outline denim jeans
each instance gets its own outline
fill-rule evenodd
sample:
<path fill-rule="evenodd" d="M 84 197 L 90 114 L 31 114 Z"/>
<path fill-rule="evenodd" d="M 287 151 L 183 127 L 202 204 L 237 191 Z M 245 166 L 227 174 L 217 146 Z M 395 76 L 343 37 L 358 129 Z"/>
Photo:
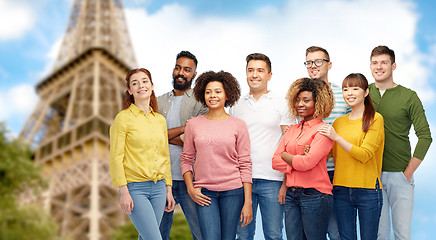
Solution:
<path fill-rule="evenodd" d="M 356 220 L 358 214 L 360 229 L 360 240 L 376 240 L 378 231 L 380 215 L 383 202 L 382 196 L 382 192 L 380 189 L 378 181 L 375 189 L 361 188 L 353 188 L 341 186 L 334 186 L 333 190 L 334 202 L 334 206 L 338 225 L 341 238 L 345 240 L 357 240 Z"/>
<path fill-rule="evenodd" d="M 129 216 L 136 228 L 139 234 L 139 240 L 152 239 L 160 240 L 161 238 L 159 228 L 166 202 L 166 188 L 164 180 L 160 180 L 155 183 L 153 181 L 137 182 L 133 182 L 127 183 L 127 187 L 132 198 L 134 206 L 132 212 Z"/>
<path fill-rule="evenodd" d="M 402 172 L 382 172 L 381 178 L 383 189 L 383 205 L 380 220 L 378 236 L 378 240 L 386 240 L 390 239 L 391 219 L 392 216 L 392 224 L 395 240 L 411 240 L 411 225 L 414 202 L 414 177 L 411 178 L 409 183 Z"/>
<path fill-rule="evenodd" d="M 330 205 L 329 211 L 328 228 L 327 234 L 330 240 L 341 240 L 340 234 L 339 233 L 338 226 L 335 214 L 334 205 L 334 196 L 332 199 L 333 202 Z M 331 182 L 333 185 L 334 171 L 335 170 L 330 170 L 332 171 L 328 171 L 328 174 Z"/>
<path fill-rule="evenodd" d="M 200 229 L 197 218 L 195 202 L 192 199 L 188 194 L 186 185 L 184 181 L 179 181 L 173 180 L 172 193 L 177 205 L 179 203 L 190 227 L 193 239 L 197 240 L 201 239 Z M 159 228 L 162 236 L 162 240 L 169 240 L 170 232 L 173 221 L 173 215 L 174 211 L 169 212 L 164 212 L 163 218 Z"/>
<path fill-rule="evenodd" d="M 207 206 L 201 206 L 196 204 L 197 215 L 200 227 L 202 239 L 209 240 L 235 240 L 237 228 L 239 221 L 241 212 L 244 202 L 244 191 L 242 187 L 233 190 L 223 191 L 211 191 L 205 188 L 202 188 L 202 193 L 210 198 L 211 198 L 211 204 Z"/>
<path fill-rule="evenodd" d="M 282 185 L 282 181 L 277 181 L 261 179 L 253 179 L 252 188 L 252 199 L 253 221 L 245 227 L 241 227 L 241 222 L 238 224 L 237 239 L 246 240 L 253 240 L 256 228 L 256 214 L 259 205 L 261 215 L 263 232 L 265 240 L 282 240 L 283 219 L 284 213 L 284 205 L 281 205 L 278 201 L 278 194 Z"/>
<path fill-rule="evenodd" d="M 287 238 L 289 240 L 325 240 L 326 238 L 328 223 L 328 217 L 329 207 L 332 202 L 332 195 L 322 193 L 314 188 L 309 188 L 289 187 L 286 194 L 285 213 L 285 226 Z"/>

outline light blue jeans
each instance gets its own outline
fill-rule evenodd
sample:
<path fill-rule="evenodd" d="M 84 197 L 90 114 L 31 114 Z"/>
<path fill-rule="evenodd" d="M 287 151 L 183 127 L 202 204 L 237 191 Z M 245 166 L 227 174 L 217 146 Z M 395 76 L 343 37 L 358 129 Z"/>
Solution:
<path fill-rule="evenodd" d="M 211 198 L 211 204 L 207 206 L 201 206 L 196 203 L 197 215 L 201 232 L 202 239 L 207 240 L 234 240 L 236 236 L 236 232 L 244 201 L 244 192 L 243 187 L 232 190 L 224 191 L 211 191 L 205 188 L 201 190 L 203 194 Z"/>
<path fill-rule="evenodd" d="M 164 180 L 160 180 L 155 183 L 152 181 L 127 183 L 127 187 L 132 198 L 134 206 L 132 212 L 129 216 L 136 228 L 139 234 L 139 240 L 151 239 L 156 240 L 161 240 L 161 235 L 159 229 L 159 225 L 161 221 L 166 202 L 166 188 Z"/>
<path fill-rule="evenodd" d="M 278 201 L 278 195 L 280 188 L 282 185 L 282 181 L 277 181 L 261 179 L 253 179 L 252 188 L 252 199 L 253 221 L 245 227 L 241 227 L 241 222 L 238 224 L 237 239 L 246 240 L 254 238 L 256 227 L 256 214 L 259 205 L 262 219 L 262 226 L 265 240 L 282 240 L 282 234 L 284 214 L 284 203 L 282 206 Z"/>
<path fill-rule="evenodd" d="M 184 214 L 190 227 L 193 239 L 197 240 L 201 239 L 201 235 L 196 213 L 196 204 L 188 194 L 186 185 L 184 181 L 179 181 L 173 180 L 172 193 L 177 205 L 180 204 Z M 160 230 L 163 240 L 169 240 L 170 232 L 173 221 L 173 215 L 174 211 L 169 212 L 164 212 L 164 214 L 160 226 Z"/>
<path fill-rule="evenodd" d="M 380 220 L 378 236 L 378 240 L 390 240 L 391 218 L 392 216 L 392 224 L 395 240 L 411 240 L 411 225 L 414 202 L 414 181 L 413 176 L 409 183 L 402 172 L 382 172 L 381 178 L 383 189 L 383 205 Z"/>

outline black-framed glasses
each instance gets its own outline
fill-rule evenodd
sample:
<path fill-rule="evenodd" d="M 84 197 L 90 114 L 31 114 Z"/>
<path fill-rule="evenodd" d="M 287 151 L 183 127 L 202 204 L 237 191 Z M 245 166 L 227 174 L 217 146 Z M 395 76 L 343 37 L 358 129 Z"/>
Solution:
<path fill-rule="evenodd" d="M 309 61 L 305 61 L 304 64 L 306 68 L 310 68 L 314 65 L 313 64 L 318 67 L 322 66 L 324 61 L 327 62 L 329 62 L 329 60 L 325 59 L 315 59 L 317 60 Z"/>

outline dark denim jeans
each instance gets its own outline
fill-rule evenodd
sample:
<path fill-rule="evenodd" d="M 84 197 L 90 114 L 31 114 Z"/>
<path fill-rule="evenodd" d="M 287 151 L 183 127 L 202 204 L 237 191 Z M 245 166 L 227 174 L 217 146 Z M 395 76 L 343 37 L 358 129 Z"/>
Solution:
<path fill-rule="evenodd" d="M 202 187 L 202 193 L 211 198 L 211 204 L 207 206 L 201 206 L 196 203 L 197 216 L 200 227 L 202 239 L 209 240 L 235 240 L 237 228 L 239 222 L 240 216 L 244 201 L 244 191 L 242 187 L 237 189 L 225 191 L 211 191 Z"/>
<path fill-rule="evenodd" d="M 332 201 L 332 195 L 322 193 L 314 188 L 307 188 L 289 187 L 286 194 L 285 213 L 285 226 L 287 238 L 289 240 L 325 240 L 327 232 L 329 207 Z"/>
<path fill-rule="evenodd" d="M 382 192 L 377 181 L 376 189 L 358 188 L 354 188 L 339 186 L 334 186 L 333 190 L 334 202 L 334 206 L 340 235 L 342 240 L 357 240 L 357 232 L 356 228 L 357 214 L 359 218 L 360 232 L 360 240 L 376 240 L 377 236 L 381 211 L 383 202 Z"/>
<path fill-rule="evenodd" d="M 179 181 L 173 180 L 172 193 L 177 205 L 179 203 L 186 218 L 192 234 L 193 240 L 197 240 L 201 239 L 200 230 L 197 218 L 196 209 L 196 204 L 188 194 L 186 185 L 184 181 Z M 159 228 L 162 236 L 162 240 L 169 240 L 170 232 L 172 225 L 173 221 L 173 217 L 174 211 L 169 212 L 164 212 L 164 214 Z"/>

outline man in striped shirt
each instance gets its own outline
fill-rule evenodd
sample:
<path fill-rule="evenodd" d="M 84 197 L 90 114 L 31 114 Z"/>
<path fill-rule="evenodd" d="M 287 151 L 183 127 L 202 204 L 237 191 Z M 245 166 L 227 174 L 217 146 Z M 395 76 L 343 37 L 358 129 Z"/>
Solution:
<path fill-rule="evenodd" d="M 348 105 L 343 98 L 341 86 L 335 84 L 328 81 L 328 72 L 332 66 L 328 52 L 323 48 L 315 46 L 312 46 L 306 49 L 306 60 L 304 63 L 307 69 L 310 78 L 316 78 L 324 81 L 329 84 L 332 90 L 334 95 L 335 105 L 333 110 L 329 117 L 322 120 L 327 124 L 332 125 L 335 119 L 346 114 L 352 110 Z M 328 235 L 330 240 L 340 240 L 340 238 L 334 213 L 333 204 L 329 207 L 331 209 L 329 218 Z M 327 168 L 328 172 L 331 182 L 333 182 L 334 166 L 333 155 L 327 161 Z"/>

